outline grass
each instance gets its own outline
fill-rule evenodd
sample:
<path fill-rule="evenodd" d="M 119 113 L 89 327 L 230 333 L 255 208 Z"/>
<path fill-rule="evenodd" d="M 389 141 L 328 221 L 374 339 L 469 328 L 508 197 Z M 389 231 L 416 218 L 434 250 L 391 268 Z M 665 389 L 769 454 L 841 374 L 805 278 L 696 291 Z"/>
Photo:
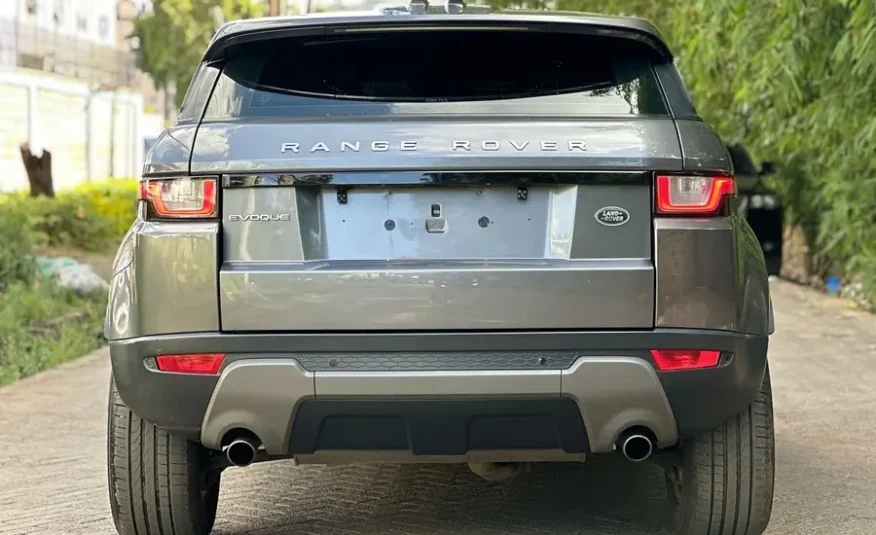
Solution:
<path fill-rule="evenodd" d="M 59 192 L 56 198 L 38 197 L 33 199 L 25 192 L 0 195 L 0 387 L 81 356 L 99 347 L 104 343 L 102 332 L 106 301 L 105 291 L 81 297 L 71 290 L 59 288 L 51 280 L 40 277 L 34 256 L 64 256 L 88 264 L 105 280 L 109 280 L 115 248 L 136 215 L 138 184 L 136 180 L 114 180 L 83 184 L 76 188 Z"/>
<path fill-rule="evenodd" d="M 16 283 L 4 289 L 0 296 L 0 387 L 81 356 L 103 345 L 102 329 L 107 296 L 102 292 L 81 296 L 70 290 L 59 288 L 49 281 L 39 280 L 30 283 Z"/>

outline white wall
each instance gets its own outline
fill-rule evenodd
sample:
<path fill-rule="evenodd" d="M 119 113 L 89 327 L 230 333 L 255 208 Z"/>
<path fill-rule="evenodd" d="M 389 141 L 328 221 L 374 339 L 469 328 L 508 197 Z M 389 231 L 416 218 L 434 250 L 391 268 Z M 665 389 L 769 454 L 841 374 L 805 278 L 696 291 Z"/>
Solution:
<path fill-rule="evenodd" d="M 157 138 L 166 127 L 164 118 L 162 114 L 152 113 L 144 113 L 141 120 L 141 132 L 143 137 L 147 139 L 152 139 Z"/>
<path fill-rule="evenodd" d="M 85 82 L 41 72 L 19 70 L 0 72 L 0 180 L 0 192 L 28 188 L 28 183 L 18 146 L 27 140 L 36 151 L 46 147 L 51 151 L 55 188 L 59 190 L 90 180 L 102 180 L 112 174 L 117 177 L 137 177 L 142 169 L 143 155 L 143 110 L 142 97 L 138 94 L 125 91 L 109 92 L 93 92 Z"/>

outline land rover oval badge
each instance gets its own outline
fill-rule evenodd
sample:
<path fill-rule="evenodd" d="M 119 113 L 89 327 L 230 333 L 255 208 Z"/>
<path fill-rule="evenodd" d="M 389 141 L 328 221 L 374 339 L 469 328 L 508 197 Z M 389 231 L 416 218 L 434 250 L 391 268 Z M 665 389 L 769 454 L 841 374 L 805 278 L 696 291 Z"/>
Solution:
<path fill-rule="evenodd" d="M 595 214 L 595 219 L 602 225 L 614 227 L 626 224 L 630 218 L 629 212 L 623 208 L 616 206 L 610 206 L 599 209 Z"/>

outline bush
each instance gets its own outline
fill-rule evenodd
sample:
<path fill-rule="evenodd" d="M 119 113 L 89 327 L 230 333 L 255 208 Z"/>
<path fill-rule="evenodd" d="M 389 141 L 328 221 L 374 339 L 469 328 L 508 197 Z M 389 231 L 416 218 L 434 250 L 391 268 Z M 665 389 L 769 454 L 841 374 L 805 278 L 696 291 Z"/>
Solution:
<path fill-rule="evenodd" d="M 136 215 L 138 182 L 134 180 L 118 179 L 100 182 L 84 184 L 73 189 L 59 192 L 55 198 L 41 197 L 31 197 L 24 193 L 9 195 L 4 204 L 15 204 L 28 215 L 29 225 L 33 230 L 33 238 L 38 246 L 79 249 L 86 251 L 103 251 L 119 243 Z"/>
<path fill-rule="evenodd" d="M 86 184 L 73 191 L 87 198 L 87 203 L 96 218 L 106 221 L 105 226 L 113 245 L 117 245 L 129 228 L 136 215 L 138 190 L 139 185 L 138 181 L 130 179 L 119 179 L 108 181 Z"/>
<path fill-rule="evenodd" d="M 0 207 L 0 294 L 8 286 L 20 281 L 29 282 L 34 276 L 36 268 L 33 252 L 33 234 L 30 228 L 27 213 L 18 206 L 12 203 L 2 203 Z"/>

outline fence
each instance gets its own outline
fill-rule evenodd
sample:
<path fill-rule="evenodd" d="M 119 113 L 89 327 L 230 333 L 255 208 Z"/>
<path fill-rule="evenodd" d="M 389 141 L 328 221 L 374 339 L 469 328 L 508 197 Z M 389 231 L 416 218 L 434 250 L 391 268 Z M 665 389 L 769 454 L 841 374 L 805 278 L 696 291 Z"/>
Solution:
<path fill-rule="evenodd" d="M 138 176 L 142 164 L 144 139 L 147 115 L 143 113 L 142 95 L 126 90 L 106 91 L 94 88 L 82 80 L 22 69 L 0 70 L 0 192 L 26 188 L 28 183 L 18 146 L 27 141 L 37 151 L 44 148 L 52 152 L 52 161 L 55 189 L 60 190 L 91 180 L 97 180 L 111 176 L 122 177 Z"/>

